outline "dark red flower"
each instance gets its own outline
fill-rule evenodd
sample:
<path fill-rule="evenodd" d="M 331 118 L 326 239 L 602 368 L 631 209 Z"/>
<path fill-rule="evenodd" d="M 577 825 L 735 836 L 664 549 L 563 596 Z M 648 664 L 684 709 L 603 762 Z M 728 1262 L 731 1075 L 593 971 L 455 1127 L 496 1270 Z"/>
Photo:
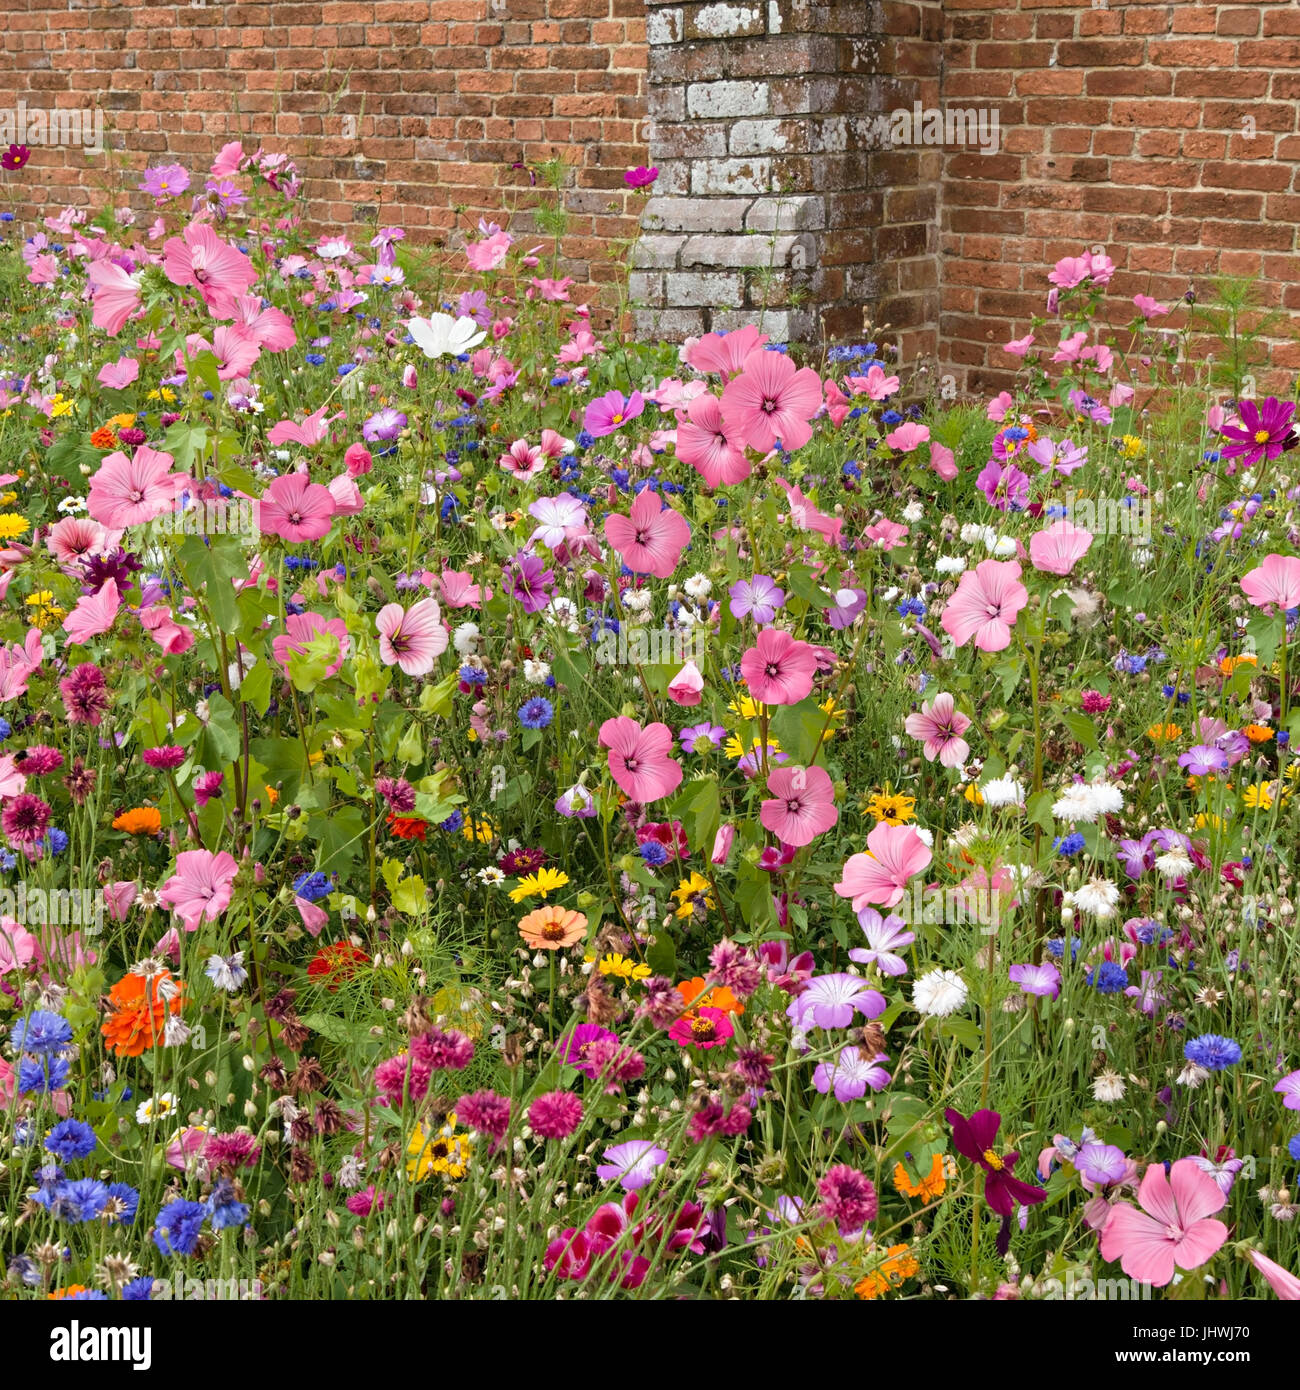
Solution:
<path fill-rule="evenodd" d="M 949 1107 L 944 1115 L 951 1127 L 954 1146 L 962 1155 L 986 1171 L 984 1199 L 991 1210 L 1003 1218 L 997 1244 L 999 1254 L 1005 1255 L 1009 1246 L 1011 1218 L 1019 1206 L 1033 1205 L 1045 1201 L 1046 1190 L 1014 1178 L 1012 1171 L 1019 1157 L 1018 1153 L 999 1154 L 994 1147 L 1001 1121 L 1000 1113 L 989 1110 L 978 1110 L 968 1119 Z"/>
<path fill-rule="evenodd" d="M 6 170 L 13 171 L 21 170 L 30 160 L 31 152 L 27 146 L 19 144 L 10 144 L 7 150 L 0 157 L 0 166 Z"/>

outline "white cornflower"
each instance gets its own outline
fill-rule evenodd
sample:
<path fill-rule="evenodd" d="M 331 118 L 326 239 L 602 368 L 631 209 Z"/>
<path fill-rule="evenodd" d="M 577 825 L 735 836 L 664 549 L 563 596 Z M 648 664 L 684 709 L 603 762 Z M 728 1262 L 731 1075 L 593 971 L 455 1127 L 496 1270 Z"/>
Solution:
<path fill-rule="evenodd" d="M 1177 1078 L 1177 1084 L 1186 1086 L 1193 1089 L 1197 1088 L 1210 1076 L 1210 1072 L 1206 1069 L 1193 1062 L 1188 1062 Z"/>
<path fill-rule="evenodd" d="M 1100 921 L 1109 920 L 1115 916 L 1120 899 L 1119 889 L 1113 882 L 1099 878 L 1093 878 L 1073 892 L 1073 904 L 1076 908 Z"/>
<path fill-rule="evenodd" d="M 901 519 L 910 523 L 914 523 L 921 520 L 924 514 L 924 508 L 920 502 L 913 500 L 902 510 Z"/>
<path fill-rule="evenodd" d="M 967 568 L 965 558 L 953 556 L 940 556 L 935 563 L 935 569 L 938 574 L 945 575 L 959 575 Z"/>
<path fill-rule="evenodd" d="M 923 1016 L 946 1017 L 965 1006 L 969 991 L 967 986 L 960 976 L 951 970 L 935 969 L 916 979 L 913 988 L 913 1005 Z"/>
<path fill-rule="evenodd" d="M 533 685 L 544 685 L 547 681 L 551 674 L 551 668 L 547 662 L 530 659 L 525 659 L 523 670 L 526 683 Z"/>
<path fill-rule="evenodd" d="M 1087 783 L 1074 783 L 1066 788 L 1052 806 L 1052 815 L 1061 821 L 1095 823 L 1099 815 L 1092 789 Z"/>
<path fill-rule="evenodd" d="M 1126 1087 L 1123 1076 L 1111 1070 L 1105 1070 L 1094 1078 L 1092 1088 L 1094 1099 L 1101 1102 L 1117 1102 L 1124 1098 Z"/>
<path fill-rule="evenodd" d="M 712 588 L 712 581 L 702 573 L 696 573 L 685 581 L 683 587 L 688 596 L 697 601 L 702 601 L 708 597 Z"/>
<path fill-rule="evenodd" d="M 1093 800 L 1093 805 L 1099 814 L 1117 814 L 1125 808 L 1121 789 L 1103 781 L 1095 781 L 1089 785 Z"/>
<path fill-rule="evenodd" d="M 994 778 L 980 788 L 986 804 L 991 807 L 1002 807 L 1024 804 L 1025 790 L 1023 784 L 1012 778 Z"/>
<path fill-rule="evenodd" d="M 463 657 L 474 654 L 477 650 L 480 634 L 480 628 L 473 622 L 467 622 L 455 627 L 453 634 L 453 645 L 457 653 Z"/>
<path fill-rule="evenodd" d="M 653 601 L 653 593 L 649 588 L 640 590 L 630 590 L 622 596 L 622 603 L 625 608 L 634 613 L 641 613 L 647 611 Z"/>
<path fill-rule="evenodd" d="M 1156 870 L 1169 882 L 1186 877 L 1194 868 L 1193 862 L 1181 848 L 1175 848 L 1158 856 L 1155 861 Z"/>

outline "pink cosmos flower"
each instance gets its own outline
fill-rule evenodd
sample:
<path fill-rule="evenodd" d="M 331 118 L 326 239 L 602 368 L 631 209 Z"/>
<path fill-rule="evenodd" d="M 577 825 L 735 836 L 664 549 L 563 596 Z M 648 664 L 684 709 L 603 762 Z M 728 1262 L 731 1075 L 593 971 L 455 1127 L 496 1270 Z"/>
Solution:
<path fill-rule="evenodd" d="M 612 390 L 603 396 L 589 402 L 584 413 L 584 426 L 591 435 L 599 438 L 613 433 L 631 420 L 640 416 L 644 410 L 644 399 L 639 391 L 634 391 L 626 399 L 619 390 Z"/>
<path fill-rule="evenodd" d="M 106 456 L 92 479 L 86 502 L 90 517 L 110 528 L 119 528 L 147 522 L 173 509 L 177 496 L 190 480 L 185 474 L 168 472 L 174 461 L 172 455 L 142 445 L 136 448 L 131 459 L 119 451 Z"/>
<path fill-rule="evenodd" d="M 750 447 L 766 452 L 774 448 L 778 441 L 787 452 L 805 445 L 812 436 L 810 421 L 822 405 L 821 377 L 811 368 L 798 369 L 785 354 L 761 350 L 751 353 L 745 360 L 742 373 L 727 384 L 722 395 L 722 413 L 727 422 Z"/>
<path fill-rule="evenodd" d="M 729 428 L 723 418 L 721 402 L 710 393 L 693 398 L 687 405 L 683 417 L 679 414 L 679 423 L 676 435 L 676 453 L 682 461 L 695 468 L 710 488 L 731 485 L 751 475 L 752 467 L 745 453 L 743 436 L 733 427 Z"/>
<path fill-rule="evenodd" d="M 94 288 L 92 319 L 93 325 L 113 336 L 120 332 L 126 321 L 139 308 L 141 293 L 140 285 L 119 265 L 105 258 L 92 263 L 87 272 L 87 279 Z"/>
<path fill-rule="evenodd" d="M 263 533 L 278 536 L 290 543 L 301 543 L 319 539 L 328 533 L 336 510 L 334 499 L 328 488 L 311 481 L 308 474 L 299 471 L 275 477 L 257 504 L 258 524 Z"/>
<path fill-rule="evenodd" d="M 1274 554 L 1267 555 L 1261 565 L 1240 578 L 1240 586 L 1253 606 L 1263 609 L 1271 605 L 1285 611 L 1300 606 L 1300 559 Z"/>
<path fill-rule="evenodd" d="M 955 707 L 954 697 L 949 693 L 943 692 L 936 695 L 933 701 L 923 705 L 919 713 L 910 714 L 905 721 L 905 730 L 912 737 L 922 740 L 924 757 L 930 761 L 939 760 L 942 766 L 951 768 L 963 765 L 969 757 L 969 745 L 961 736 L 970 726 L 972 721 Z"/>
<path fill-rule="evenodd" d="M 858 912 L 872 904 L 891 908 L 903 900 L 907 881 L 930 864 L 933 853 L 911 826 L 890 826 L 882 821 L 867 837 L 867 852 L 852 855 L 844 866 L 842 879 L 834 885 L 837 894 L 851 899 L 854 910 Z"/>
<path fill-rule="evenodd" d="M 1030 557 L 1034 568 L 1042 572 L 1063 576 L 1070 574 L 1074 566 L 1088 550 L 1094 537 L 1087 529 L 1075 527 L 1062 517 L 1043 530 L 1035 533 L 1030 542 Z"/>
<path fill-rule="evenodd" d="M 941 616 L 941 625 L 959 648 L 973 638 L 980 651 L 993 652 L 1004 650 L 1010 643 L 1010 633 L 1019 612 L 1028 602 L 1028 591 L 1019 581 L 1021 568 L 1018 562 L 1001 562 L 990 559 L 963 573 L 957 591 L 945 607 Z"/>
<path fill-rule="evenodd" d="M 449 644 L 449 636 L 442 624 L 439 605 L 433 598 L 425 598 L 406 610 L 397 602 L 383 607 L 376 617 L 381 658 L 386 666 L 397 665 L 408 676 L 422 676 L 432 670 L 436 658 L 446 650 Z"/>
<path fill-rule="evenodd" d="M 662 503 L 658 493 L 646 488 L 632 502 L 629 518 L 616 513 L 605 517 L 604 535 L 632 572 L 666 578 L 671 576 L 690 537 L 690 527 L 680 513 Z"/>
<path fill-rule="evenodd" d="M 485 272 L 498 269 L 505 261 L 513 239 L 508 232 L 498 230 L 484 240 L 466 245 L 465 252 L 470 268 L 478 272 Z"/>
<path fill-rule="evenodd" d="M 748 357 L 766 345 L 770 338 L 751 325 L 746 325 L 740 329 L 724 334 L 710 333 L 688 345 L 684 353 L 685 361 L 695 370 L 702 373 L 717 373 L 727 380 L 741 372 Z"/>
<path fill-rule="evenodd" d="M 122 605 L 115 580 L 109 577 L 95 595 L 81 597 L 72 611 L 64 618 L 62 626 L 68 633 L 71 642 L 83 645 L 91 638 L 109 631 Z"/>
<path fill-rule="evenodd" d="M 191 223 L 185 227 L 181 238 L 169 238 L 163 247 L 163 271 L 174 285 L 195 287 L 215 318 L 226 319 L 234 317 L 237 311 L 237 299 L 249 290 L 258 276 L 250 259 L 218 236 L 211 226 L 205 223 Z"/>
<path fill-rule="evenodd" d="M 821 767 L 782 767 L 772 772 L 766 785 L 775 799 L 765 800 L 760 805 L 760 822 L 783 843 L 800 847 L 810 844 L 816 837 L 836 824 L 840 815 L 834 804 L 834 793 L 831 778 Z"/>
<path fill-rule="evenodd" d="M 682 768 L 669 756 L 673 743 L 673 732 L 663 723 L 651 723 L 643 729 L 637 722 L 626 716 L 605 720 L 599 731 L 599 743 L 608 749 L 608 765 L 615 782 L 634 802 L 645 804 L 671 794 L 681 784 Z"/>
<path fill-rule="evenodd" d="M 759 633 L 754 645 L 741 656 L 741 672 L 754 699 L 768 705 L 790 705 L 798 703 L 810 694 L 817 665 L 813 648 L 780 629 L 768 628 Z"/>
<path fill-rule="evenodd" d="M 176 871 L 159 890 L 159 898 L 180 916 L 188 933 L 196 930 L 203 920 L 215 921 L 231 902 L 238 865 L 232 855 L 224 851 L 217 853 L 204 849 L 180 852 L 177 856 Z"/>
<path fill-rule="evenodd" d="M 1147 1168 L 1138 1192 L 1139 1209 L 1126 1202 L 1116 1203 L 1100 1237 L 1100 1250 L 1104 1261 L 1119 1260 L 1126 1275 L 1159 1288 L 1171 1283 L 1177 1267 L 1189 1272 L 1205 1264 L 1227 1241 L 1228 1226 L 1212 1217 L 1228 1200 L 1217 1183 L 1189 1157 L 1176 1161 L 1167 1177 L 1162 1163 L 1152 1162 Z"/>
<path fill-rule="evenodd" d="M 518 481 L 527 481 L 542 471 L 547 465 L 547 459 L 540 448 L 521 438 L 514 441 L 506 452 L 500 455 L 498 462 L 499 466 L 511 474 Z"/>

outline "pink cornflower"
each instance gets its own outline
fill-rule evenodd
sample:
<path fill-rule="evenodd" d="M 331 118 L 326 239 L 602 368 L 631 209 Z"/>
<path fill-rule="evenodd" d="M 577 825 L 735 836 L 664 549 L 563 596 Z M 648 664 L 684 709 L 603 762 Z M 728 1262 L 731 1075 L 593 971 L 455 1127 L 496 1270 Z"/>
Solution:
<path fill-rule="evenodd" d="M 812 436 L 810 421 L 822 406 L 822 388 L 820 375 L 811 368 L 799 369 L 785 354 L 758 350 L 745 358 L 742 373 L 727 384 L 722 395 L 722 415 L 748 446 L 764 452 L 772 450 L 779 442 L 784 450 L 793 451 L 805 445 Z"/>
<path fill-rule="evenodd" d="M 754 646 L 743 654 L 740 662 L 741 672 L 754 699 L 768 705 L 794 705 L 810 694 L 816 669 L 816 658 L 811 646 L 780 629 L 768 628 L 759 633 Z"/>
<path fill-rule="evenodd" d="M 540 1138 L 557 1140 L 566 1138 L 578 1128 L 582 1121 L 584 1112 L 581 1099 L 573 1093 L 561 1090 L 546 1093 L 536 1098 L 531 1104 L 527 1113 L 528 1123 Z"/>
<path fill-rule="evenodd" d="M 762 801 L 760 808 L 761 824 L 786 844 L 803 847 L 837 823 L 839 815 L 834 803 L 833 785 L 829 776 L 821 767 L 782 767 L 772 772 L 766 785 L 775 798 Z"/>
<path fill-rule="evenodd" d="M 942 627 L 960 648 L 973 638 L 978 650 L 989 652 L 1003 651 L 1010 643 L 1010 632 L 1020 611 L 1028 603 L 1028 591 L 1019 581 L 1022 567 L 1016 562 L 1001 562 L 990 559 L 980 563 L 974 571 L 967 570 L 962 574 L 957 591 L 945 607 L 940 619 Z"/>
<path fill-rule="evenodd" d="M 60 691 L 68 721 L 73 724 L 99 725 L 111 702 L 106 679 L 101 669 L 95 663 L 85 662 L 74 667 L 70 675 L 60 681 Z"/>
<path fill-rule="evenodd" d="M 629 717 L 621 716 L 604 721 L 599 732 L 599 743 L 608 749 L 608 767 L 617 785 L 635 802 L 645 804 L 671 794 L 681 784 L 682 769 L 669 755 L 673 742 L 672 729 L 661 723 L 653 723 L 643 728 Z"/>
<path fill-rule="evenodd" d="M 460 1096 L 453 1108 L 459 1122 L 468 1128 L 493 1137 L 489 1152 L 495 1152 L 510 1126 L 511 1102 L 487 1088 L 471 1094 Z"/>
<path fill-rule="evenodd" d="M 932 702 L 923 704 L 920 712 L 908 715 L 904 726 L 908 735 L 922 741 L 924 757 L 929 761 L 939 760 L 942 766 L 950 768 L 962 766 L 970 755 L 969 745 L 962 736 L 971 724 L 971 719 L 955 708 L 955 698 L 948 692 L 940 692 Z"/>
<path fill-rule="evenodd" d="M 23 776 L 42 776 L 54 771 L 64 765 L 64 756 L 58 749 L 45 745 L 32 745 L 23 751 L 16 759 Z"/>
<path fill-rule="evenodd" d="M 410 1048 L 411 1055 L 436 1070 L 463 1070 L 468 1066 L 474 1055 L 474 1043 L 466 1034 L 454 1029 L 444 1031 L 434 1028 L 412 1037 Z"/>
<path fill-rule="evenodd" d="M 0 815 L 0 827 L 10 845 L 33 857 L 33 851 L 46 832 L 52 815 L 52 809 L 48 803 L 32 793 L 23 793 L 10 800 Z"/>
<path fill-rule="evenodd" d="M 211 1168 L 229 1167 L 234 1168 L 255 1166 L 262 1148 L 254 1135 L 241 1131 L 208 1134 L 203 1148 L 203 1156 Z"/>
<path fill-rule="evenodd" d="M 432 670 L 436 659 L 449 645 L 449 636 L 442 624 L 439 605 L 433 598 L 425 598 L 406 610 L 399 603 L 387 604 L 376 617 L 381 658 L 386 666 L 397 665 L 408 676 L 422 676 Z"/>
<path fill-rule="evenodd" d="M 725 938 L 714 946 L 710 954 L 710 978 L 718 985 L 727 989 L 739 999 L 747 998 L 758 989 L 764 977 L 763 964 L 745 948 Z"/>
<path fill-rule="evenodd" d="M 359 1217 L 366 1217 L 377 1211 L 383 1211 L 388 1203 L 389 1195 L 377 1189 L 371 1184 L 363 1189 L 349 1195 L 345 1200 L 345 1206 L 350 1213 Z"/>
<path fill-rule="evenodd" d="M 224 779 L 224 773 L 218 770 L 201 772 L 192 782 L 196 806 L 202 809 L 209 801 L 220 798 Z"/>
<path fill-rule="evenodd" d="M 629 518 L 615 512 L 605 518 L 604 531 L 606 538 L 632 572 L 666 579 L 672 575 L 690 538 L 690 527 L 680 513 L 663 503 L 658 493 L 646 488 L 633 500 Z"/>

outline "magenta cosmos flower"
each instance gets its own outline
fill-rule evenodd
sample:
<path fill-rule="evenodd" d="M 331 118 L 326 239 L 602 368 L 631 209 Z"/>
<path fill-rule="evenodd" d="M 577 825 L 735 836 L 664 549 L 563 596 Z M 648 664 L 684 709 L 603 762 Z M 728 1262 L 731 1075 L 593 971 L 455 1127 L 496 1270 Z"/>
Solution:
<path fill-rule="evenodd" d="M 187 931 L 191 932 L 197 929 L 203 920 L 214 921 L 231 902 L 238 865 L 234 857 L 224 851 L 215 854 L 205 849 L 178 853 L 175 871 L 159 891 L 159 899 L 180 916 Z"/>
<path fill-rule="evenodd" d="M 643 728 L 631 718 L 622 716 L 604 721 L 599 732 L 599 743 L 608 749 L 608 766 L 614 781 L 634 802 L 645 804 L 671 794 L 682 781 L 682 769 L 669 755 L 674 742 L 671 729 L 663 723 L 653 723 Z"/>
<path fill-rule="evenodd" d="M 1267 555 L 1261 565 L 1240 578 L 1240 586 L 1253 606 L 1264 609 L 1271 605 L 1285 612 L 1300 607 L 1300 559 L 1276 554 Z"/>
<path fill-rule="evenodd" d="M 841 880 L 833 886 L 839 895 L 851 899 L 855 912 L 874 904 L 889 908 L 895 906 L 904 898 L 907 881 L 930 864 L 933 853 L 911 826 L 891 826 L 883 822 L 873 828 L 867 839 L 867 852 L 852 855 L 844 866 Z"/>
<path fill-rule="evenodd" d="M 823 769 L 815 767 L 785 767 L 775 770 L 768 779 L 767 786 L 774 798 L 761 803 L 760 818 L 764 827 L 786 844 L 797 846 L 806 846 L 837 822 L 839 815 L 834 803 L 834 792 L 831 778 Z"/>
<path fill-rule="evenodd" d="M 920 712 L 909 715 L 905 721 L 905 729 L 909 736 L 922 741 L 924 755 L 928 761 L 939 760 L 942 766 L 949 768 L 963 766 L 970 754 L 969 746 L 962 736 L 970 726 L 972 720 L 956 709 L 954 697 L 949 693 L 943 692 L 935 696 L 932 702 L 923 704 Z"/>
<path fill-rule="evenodd" d="M 1240 425 L 1223 425 L 1220 432 L 1232 442 L 1220 450 L 1223 459 L 1241 459 L 1245 467 L 1251 467 L 1265 459 L 1271 460 L 1295 445 L 1295 433 L 1292 420 L 1296 407 L 1293 402 L 1283 402 L 1270 396 L 1258 406 L 1253 400 L 1243 399 L 1236 404 Z"/>
<path fill-rule="evenodd" d="M 663 504 L 658 493 L 646 488 L 633 501 L 628 518 L 616 513 L 605 518 L 604 529 L 606 538 L 631 572 L 665 578 L 671 577 L 690 538 L 690 527 L 680 513 Z"/>
<path fill-rule="evenodd" d="M 447 649 L 449 637 L 442 624 L 439 606 L 433 598 L 425 598 L 406 610 L 398 603 L 386 605 L 376 617 L 381 658 L 387 666 L 398 665 L 407 676 L 422 676 L 432 670 L 436 658 Z"/>
<path fill-rule="evenodd" d="M 659 173 L 658 167 L 635 166 L 626 170 L 624 176 L 624 182 L 630 189 L 641 189 L 654 183 Z"/>
<path fill-rule="evenodd" d="M 980 651 L 993 652 L 1004 650 L 1010 643 L 1010 632 L 1020 611 L 1028 601 L 1028 592 L 1020 582 L 1021 566 L 1016 562 L 1001 562 L 989 559 L 980 563 L 974 570 L 962 573 L 957 591 L 945 607 L 941 616 L 941 625 L 959 648 L 973 639 Z"/>
<path fill-rule="evenodd" d="M 817 665 L 813 648 L 807 643 L 795 639 L 786 631 L 770 628 L 759 633 L 754 646 L 743 654 L 740 662 L 741 672 L 754 699 L 767 705 L 790 705 L 798 703 L 810 694 Z"/>
<path fill-rule="evenodd" d="M 630 397 L 625 398 L 618 390 L 612 390 L 603 396 L 589 402 L 584 413 L 584 426 L 588 433 L 597 438 L 611 434 L 633 419 L 639 417 L 644 409 L 644 400 L 640 392 L 634 390 Z"/>
<path fill-rule="evenodd" d="M 259 528 L 263 533 L 275 535 L 290 543 L 301 543 L 319 539 L 328 533 L 336 510 L 334 498 L 327 487 L 312 482 L 305 472 L 294 472 L 275 478 L 257 503 Z"/>
<path fill-rule="evenodd" d="M 113 529 L 144 523 L 172 510 L 180 492 L 190 480 L 186 475 L 169 472 L 174 461 L 172 455 L 140 445 L 129 460 L 121 451 L 106 456 L 92 479 L 87 499 L 87 509 L 93 519 Z"/>
<path fill-rule="evenodd" d="M 779 443 L 787 451 L 798 449 L 811 438 L 812 428 L 809 422 L 822 406 L 822 385 L 818 373 L 810 368 L 798 369 L 785 354 L 760 350 L 751 353 L 744 361 L 742 373 L 727 384 L 722 395 L 722 413 L 729 426 L 752 448 L 767 453 Z"/>
<path fill-rule="evenodd" d="M 1015 1178 L 1012 1171 L 1019 1157 L 1015 1151 L 1001 1156 L 994 1147 L 1001 1121 L 1000 1113 L 989 1110 L 978 1110 L 967 1119 L 954 1109 L 945 1110 L 945 1117 L 951 1127 L 954 1147 L 966 1158 L 986 1171 L 984 1198 L 990 1209 L 1003 1219 L 997 1242 L 998 1254 L 1005 1255 L 1009 1246 L 1011 1217 L 1018 1207 L 1042 1203 L 1047 1197 L 1046 1190 Z"/>
<path fill-rule="evenodd" d="M 684 413 L 679 412 L 675 446 L 679 460 L 695 468 L 710 489 L 730 485 L 749 477 L 752 468 L 744 449 L 745 440 L 738 428 L 724 421 L 720 400 L 708 393 L 693 398 L 686 406 Z"/>
<path fill-rule="evenodd" d="M 1228 1239 L 1228 1226 L 1212 1216 L 1226 1205 L 1226 1196 L 1214 1180 L 1201 1170 L 1193 1158 L 1175 1161 L 1168 1177 L 1162 1164 L 1154 1161 L 1147 1168 L 1138 1191 L 1139 1209 L 1126 1202 L 1115 1203 L 1101 1235 L 1100 1252 L 1105 1261 L 1119 1260 L 1125 1273 L 1141 1282 L 1160 1288 L 1172 1282 L 1176 1268 L 1191 1271 L 1207 1263 Z"/>

